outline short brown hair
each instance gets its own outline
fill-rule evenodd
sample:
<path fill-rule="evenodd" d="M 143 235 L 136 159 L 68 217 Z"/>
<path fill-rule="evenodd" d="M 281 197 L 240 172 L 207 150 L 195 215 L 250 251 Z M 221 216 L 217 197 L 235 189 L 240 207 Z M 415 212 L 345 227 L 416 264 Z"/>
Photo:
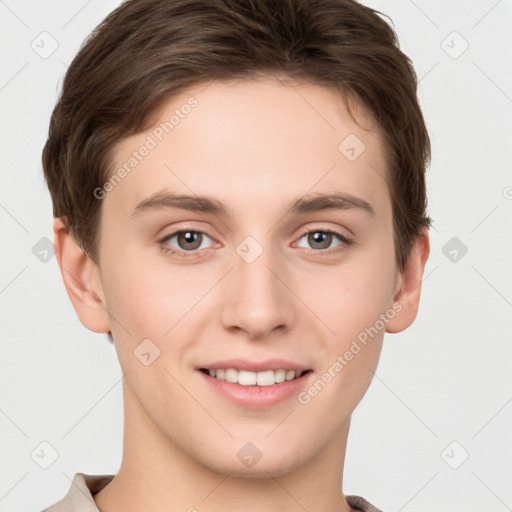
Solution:
<path fill-rule="evenodd" d="M 422 226 L 430 227 L 431 220 L 426 214 L 427 205 L 425 171 L 430 159 L 430 142 L 416 94 L 417 78 L 409 58 L 400 49 L 395 31 L 381 17 L 379 12 L 350 0 L 128 0 L 115 9 L 87 38 L 66 72 L 60 96 L 51 117 L 48 137 L 42 155 L 44 174 L 52 197 L 54 217 L 61 217 L 85 253 L 98 264 L 98 232 L 102 203 L 93 192 L 107 181 L 111 172 L 113 148 L 123 139 L 147 128 L 153 116 L 166 101 L 191 86 L 207 81 L 251 78 L 257 75 L 284 76 L 297 81 L 336 89 L 345 97 L 355 97 L 377 122 L 388 164 L 385 174 L 392 202 L 395 260 L 402 271 Z"/>

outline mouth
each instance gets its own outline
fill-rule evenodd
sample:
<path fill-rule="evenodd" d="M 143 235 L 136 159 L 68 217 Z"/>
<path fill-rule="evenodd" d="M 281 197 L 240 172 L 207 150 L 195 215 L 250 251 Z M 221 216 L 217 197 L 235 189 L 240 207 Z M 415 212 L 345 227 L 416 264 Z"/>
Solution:
<path fill-rule="evenodd" d="M 312 371 L 311 369 L 305 370 L 298 370 L 280 369 L 274 370 L 270 369 L 256 372 L 252 371 L 233 368 L 199 368 L 200 371 L 214 379 L 244 386 L 253 386 L 264 387 L 279 384 L 298 379 Z"/>
<path fill-rule="evenodd" d="M 267 409 L 294 399 L 298 394 L 310 384 L 315 374 L 312 367 L 286 359 L 270 359 L 262 360 L 243 358 L 205 362 L 195 367 L 197 374 L 208 390 L 207 393 L 212 393 L 221 399 L 242 408 L 255 409 Z"/>

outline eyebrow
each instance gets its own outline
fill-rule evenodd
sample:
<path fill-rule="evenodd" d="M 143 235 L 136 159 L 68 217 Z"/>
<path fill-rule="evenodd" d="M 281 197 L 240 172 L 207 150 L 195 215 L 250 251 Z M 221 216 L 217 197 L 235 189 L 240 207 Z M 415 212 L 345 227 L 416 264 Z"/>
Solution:
<path fill-rule="evenodd" d="M 219 199 L 208 196 L 189 195 L 173 193 L 167 190 L 163 190 L 156 193 L 138 203 L 129 216 L 133 218 L 147 212 L 165 209 L 181 209 L 193 212 L 208 213 L 225 217 L 234 215 Z M 287 214 L 302 214 L 330 210 L 359 210 L 375 217 L 376 213 L 371 204 L 364 200 L 351 194 L 339 192 L 328 194 L 309 194 L 293 201 L 287 210 Z"/>

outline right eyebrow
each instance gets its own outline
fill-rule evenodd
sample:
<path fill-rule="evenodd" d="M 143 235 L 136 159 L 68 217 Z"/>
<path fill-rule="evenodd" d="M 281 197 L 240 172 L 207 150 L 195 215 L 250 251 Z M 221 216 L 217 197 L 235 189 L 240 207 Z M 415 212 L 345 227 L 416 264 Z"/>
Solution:
<path fill-rule="evenodd" d="M 362 211 L 374 216 L 376 215 L 375 211 L 369 202 L 363 199 L 347 193 L 341 192 L 336 192 L 329 194 L 309 194 L 293 202 L 287 213 L 301 214 L 321 211 L 333 209 L 345 210 L 354 209 Z"/>

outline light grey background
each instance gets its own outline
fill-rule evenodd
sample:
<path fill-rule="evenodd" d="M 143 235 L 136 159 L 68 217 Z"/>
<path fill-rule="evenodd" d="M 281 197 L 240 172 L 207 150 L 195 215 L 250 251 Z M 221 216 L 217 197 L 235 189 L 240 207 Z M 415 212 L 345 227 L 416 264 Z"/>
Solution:
<path fill-rule="evenodd" d="M 420 97 L 432 140 L 433 162 L 428 173 L 429 213 L 435 221 L 431 233 L 431 255 L 425 271 L 420 312 L 413 326 L 401 334 L 386 334 L 381 361 L 371 387 L 354 414 L 348 448 L 344 492 L 362 495 L 386 511 L 512 511 L 512 145 L 511 141 L 512 83 L 510 52 L 512 45 L 512 4 L 511 0 L 453 1 L 399 0 L 391 2 L 367 0 L 366 4 L 392 16 L 403 50 L 413 59 L 420 81 Z M 0 0 L 1 65 L 0 70 L 1 167 L 0 210 L 1 239 L 0 268 L 1 360 L 0 381 L 0 511 L 36 512 L 64 497 L 76 472 L 113 474 L 118 471 L 122 450 L 122 412 L 121 373 L 113 346 L 106 342 L 106 336 L 89 332 L 79 323 L 64 288 L 55 258 L 45 254 L 44 237 L 52 239 L 52 213 L 49 195 L 42 177 L 41 156 L 50 116 L 66 69 L 85 37 L 120 2 L 111 0 L 47 1 Z M 46 470 L 40 466 L 51 462 L 52 449 L 40 443 L 49 443 L 59 456 Z"/>

